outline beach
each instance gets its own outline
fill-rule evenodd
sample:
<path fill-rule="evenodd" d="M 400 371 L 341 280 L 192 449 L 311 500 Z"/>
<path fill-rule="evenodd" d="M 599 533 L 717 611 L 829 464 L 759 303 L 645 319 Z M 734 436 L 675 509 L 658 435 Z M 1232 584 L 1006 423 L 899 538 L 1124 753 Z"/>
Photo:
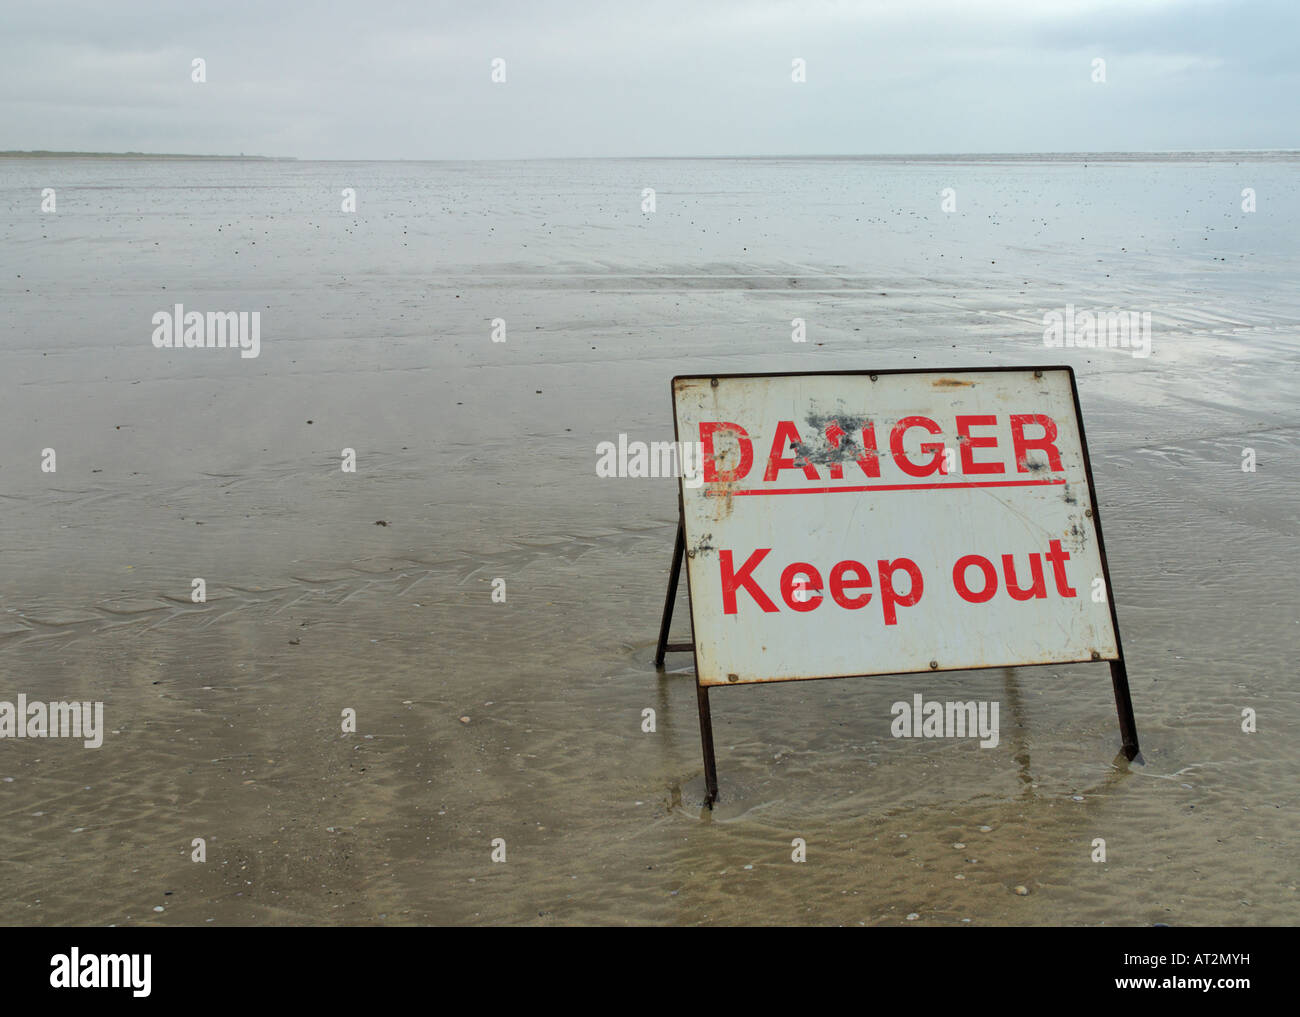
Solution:
<path fill-rule="evenodd" d="M 1233 155 L 373 163 L 0 158 L 0 500 L 0 697 L 103 702 L 105 734 L 97 749 L 74 739 L 0 739 L 0 922 L 21 925 L 385 924 L 1292 925 L 1300 918 L 1300 691 L 1296 575 L 1300 573 L 1300 156 Z M 722 798 L 706 810 L 691 655 L 652 664 L 679 509 L 675 479 L 597 476 L 600 442 L 673 440 L 671 377 L 683 374 L 975 367 L 1068 364 L 1076 374 L 1144 760 L 1124 763 L 1107 668 L 1091 664 L 810 682 L 719 690 L 712 701 Z M 1001 702 L 1000 744 L 892 738 L 890 704 L 912 696 Z M 1150 352 L 1045 346 L 1044 316 L 1070 307 L 1150 313 Z M 153 315 L 181 308 L 260 314 L 260 351 L 155 346 Z M 690 637 L 684 588 L 674 638 Z"/>

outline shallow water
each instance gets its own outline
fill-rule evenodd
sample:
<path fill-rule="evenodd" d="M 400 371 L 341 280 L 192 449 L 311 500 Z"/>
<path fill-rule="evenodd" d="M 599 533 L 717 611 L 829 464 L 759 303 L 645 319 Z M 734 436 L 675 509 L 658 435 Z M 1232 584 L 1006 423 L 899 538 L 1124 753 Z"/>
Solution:
<path fill-rule="evenodd" d="M 1270 155 L 1140 161 L 661 160 L 506 163 L 239 163 L 100 159 L 0 160 L 0 426 L 0 698 L 103 700 L 109 733 L 98 750 L 67 740 L 0 740 L 0 920 L 12 923 L 685 923 L 950 924 L 1293 924 L 1297 921 L 1300 621 L 1294 607 L 1299 560 L 1300 160 Z M 1095 664 L 721 689 L 712 696 L 722 801 L 706 812 L 690 656 L 673 655 L 661 676 L 651 662 L 676 519 L 674 481 L 597 478 L 599 441 L 672 438 L 669 378 L 680 373 L 1049 364 L 1076 367 L 1145 762 L 1123 764 L 1107 668 Z M 889 704 L 914 695 L 1001 702 L 1001 744 L 891 738 Z M 192 309 L 262 311 L 262 354 L 153 348 L 151 315 L 178 302 Z M 1043 314 L 1069 305 L 1151 312 L 1153 352 L 1044 349 Z M 357 189 L 357 213 L 338 211 L 343 187 Z M 789 341 L 793 317 L 807 320 L 808 343 Z M 190 602 L 191 578 L 207 580 L 207 603 Z M 357 473 L 339 470 L 342 448 L 357 450 Z M 39 212 L 44 187 L 56 189 L 57 213 Z M 40 471 L 42 449 L 57 449 L 57 473 Z M 1240 731 L 1245 707 L 1258 711 L 1258 733 Z M 491 319 L 506 319 L 507 342 L 490 341 Z M 807 863 L 791 862 L 793 838 L 807 840 Z M 207 862 L 190 861 L 193 838 L 206 838 Z M 491 602 L 492 579 L 506 579 L 507 603 Z M 351 708 L 359 732 L 341 734 L 340 712 Z M 956 190 L 957 212 L 940 211 L 943 188 Z M 657 732 L 641 732 L 643 709 L 657 710 Z M 689 632 L 683 596 L 675 633 Z"/>

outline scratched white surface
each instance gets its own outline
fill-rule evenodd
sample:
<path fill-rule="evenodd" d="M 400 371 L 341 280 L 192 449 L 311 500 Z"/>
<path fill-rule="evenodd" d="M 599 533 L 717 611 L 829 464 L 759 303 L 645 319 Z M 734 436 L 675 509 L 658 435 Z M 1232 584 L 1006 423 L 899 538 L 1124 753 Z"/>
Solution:
<path fill-rule="evenodd" d="M 1118 657 L 1109 604 L 1093 599 L 1094 581 L 1103 575 L 1070 376 L 1065 369 L 1030 371 L 889 374 L 790 376 L 719 379 L 716 388 L 709 377 L 674 379 L 674 400 L 679 440 L 699 441 L 701 421 L 740 423 L 752 440 L 753 466 L 742 481 L 682 487 L 698 680 L 705 685 L 1090 660 Z M 913 462 L 925 462 L 919 445 L 933 440 L 957 451 L 956 414 L 994 414 L 996 426 L 972 428 L 973 435 L 997 437 L 999 447 L 973 449 L 976 462 L 1003 462 L 1005 474 L 911 477 L 899 469 L 889 451 L 890 431 L 901 416 L 931 417 L 944 431 L 938 437 L 912 427 L 903 445 Z M 1011 414 L 1046 414 L 1055 421 L 1062 470 L 1052 471 L 1042 451 L 1028 451 L 1031 472 L 1018 472 L 1012 453 Z M 850 455 L 842 463 L 843 479 L 831 479 L 827 457 L 835 455 L 823 429 L 833 419 L 860 444 L 862 419 L 874 421 L 881 477 L 868 478 Z M 918 604 L 897 607 L 897 624 L 885 625 L 877 561 L 910 558 L 920 568 L 925 585 Z M 744 588 L 737 590 L 737 613 L 724 615 L 720 553 L 730 549 L 737 572 L 758 548 L 772 549 L 751 574 L 779 611 L 766 613 Z M 762 480 L 779 420 L 792 421 L 820 479 L 814 482 L 800 469 L 785 469 L 771 483 Z M 998 569 L 998 592 L 988 603 L 969 603 L 957 594 L 951 573 L 958 558 L 981 553 Z M 735 490 L 846 487 L 1046 479 L 1064 479 L 1052 485 L 739 496 Z M 831 568 L 846 558 L 864 563 L 871 580 L 869 604 L 853 611 L 835 603 L 829 589 Z M 780 572 L 795 561 L 812 564 L 822 577 L 820 590 L 808 583 L 806 596 L 824 598 L 814 610 L 792 611 L 780 593 Z M 1029 554 L 1041 554 L 1046 598 L 1016 601 L 1006 593 L 1002 555 L 1012 555 L 1020 587 L 1031 586 Z M 1047 552 L 1054 537 L 1070 556 L 1064 567 L 1074 597 L 1060 596 Z M 737 446 L 721 433 L 714 441 L 719 470 L 735 466 Z M 984 576 L 973 566 L 967 575 L 972 588 L 981 590 Z M 899 593 L 906 593 L 907 576 L 898 572 Z M 783 453 L 802 462 L 787 441 Z M 1030 438 L 1042 430 L 1027 426 Z"/>

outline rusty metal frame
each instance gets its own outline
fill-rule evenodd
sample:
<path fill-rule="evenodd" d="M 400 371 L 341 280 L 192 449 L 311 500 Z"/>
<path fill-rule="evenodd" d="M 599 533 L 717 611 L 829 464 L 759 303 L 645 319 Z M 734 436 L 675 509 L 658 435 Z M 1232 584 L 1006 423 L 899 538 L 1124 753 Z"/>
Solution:
<path fill-rule="evenodd" d="M 813 377 L 868 377 L 874 381 L 880 375 L 951 374 L 1066 371 L 1069 377 L 1105 588 L 1115 639 L 1117 659 L 1109 662 L 1124 756 L 1128 761 L 1141 760 L 1136 725 L 1089 452 L 1075 372 L 1070 364 L 944 368 L 902 368 L 871 371 L 861 370 L 741 373 L 674 376 L 671 382 L 674 405 L 674 438 L 680 448 L 676 409 L 676 382 L 708 377 L 712 380 Z M 668 643 L 668 636 L 685 550 L 685 506 L 680 482 L 678 492 L 679 520 L 668 587 L 654 663 L 661 670 L 666 652 L 691 652 L 695 657 L 697 696 L 706 786 L 705 806 L 711 809 L 718 798 L 718 787 L 708 692 L 710 687 L 698 684 L 698 653 L 692 629 L 692 643 Z M 981 670 L 1009 665 L 998 664 L 962 669 Z M 690 573 L 687 569 L 687 595 L 690 600 Z M 881 675 L 836 677 L 886 677 Z"/>

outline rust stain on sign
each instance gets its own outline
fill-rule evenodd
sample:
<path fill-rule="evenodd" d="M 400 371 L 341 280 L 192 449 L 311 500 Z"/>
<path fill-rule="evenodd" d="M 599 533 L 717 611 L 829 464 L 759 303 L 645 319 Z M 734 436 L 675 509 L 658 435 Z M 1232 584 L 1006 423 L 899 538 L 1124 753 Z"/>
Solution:
<path fill-rule="evenodd" d="M 713 518 L 718 521 L 726 520 L 732 513 L 734 508 L 734 491 L 737 486 L 734 482 L 715 484 L 715 490 L 711 490 L 707 496 L 713 501 L 714 509 Z"/>
<path fill-rule="evenodd" d="M 962 380 L 951 378 L 939 378 L 932 382 L 932 386 L 941 388 L 950 387 L 974 387 L 975 382 L 968 380 Z"/>

